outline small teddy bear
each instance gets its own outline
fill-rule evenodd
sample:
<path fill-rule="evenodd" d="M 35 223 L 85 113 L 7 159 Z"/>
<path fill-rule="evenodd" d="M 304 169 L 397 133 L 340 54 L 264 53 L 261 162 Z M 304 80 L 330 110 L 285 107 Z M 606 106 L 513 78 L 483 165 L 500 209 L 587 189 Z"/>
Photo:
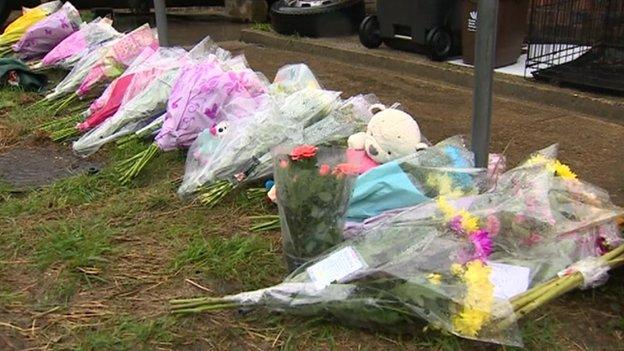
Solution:
<path fill-rule="evenodd" d="M 362 132 L 351 135 L 348 140 L 348 145 L 350 149 L 361 150 L 365 151 L 369 158 L 379 164 L 383 164 L 402 157 L 407 156 L 428 147 L 428 145 L 422 142 L 422 136 L 418 125 L 414 119 L 408 114 L 402 111 L 392 108 L 387 108 L 383 105 L 379 104 L 375 104 L 370 107 L 370 111 L 374 114 L 367 126 L 366 132 Z"/>

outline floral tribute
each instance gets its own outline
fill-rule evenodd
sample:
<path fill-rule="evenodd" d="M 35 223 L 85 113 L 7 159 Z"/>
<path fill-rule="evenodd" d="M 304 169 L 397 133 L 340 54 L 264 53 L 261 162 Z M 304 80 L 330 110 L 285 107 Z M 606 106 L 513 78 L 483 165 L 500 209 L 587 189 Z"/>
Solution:
<path fill-rule="evenodd" d="M 282 230 L 285 257 L 291 269 L 331 248 L 343 240 L 344 217 L 357 173 L 358 165 L 343 162 L 346 158 L 346 150 L 335 148 L 321 148 L 310 145 L 300 145 L 287 152 L 278 152 L 274 158 L 276 190 Z"/>

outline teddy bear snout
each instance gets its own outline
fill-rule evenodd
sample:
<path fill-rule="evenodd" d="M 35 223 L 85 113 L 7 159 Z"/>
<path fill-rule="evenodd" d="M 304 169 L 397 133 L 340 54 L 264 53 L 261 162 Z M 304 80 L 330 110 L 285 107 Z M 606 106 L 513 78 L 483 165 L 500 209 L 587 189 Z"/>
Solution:
<path fill-rule="evenodd" d="M 373 156 L 377 156 L 379 153 L 377 149 L 372 145 L 369 145 L 368 152 L 369 154 Z"/>

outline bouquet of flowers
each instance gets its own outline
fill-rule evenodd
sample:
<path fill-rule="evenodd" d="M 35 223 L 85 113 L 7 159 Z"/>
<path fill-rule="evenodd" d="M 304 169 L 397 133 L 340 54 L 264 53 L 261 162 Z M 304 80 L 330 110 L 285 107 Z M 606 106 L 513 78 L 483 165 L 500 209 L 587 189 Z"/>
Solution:
<path fill-rule="evenodd" d="M 96 127 L 116 113 L 122 104 L 132 99 L 151 84 L 161 73 L 172 68 L 178 68 L 187 61 L 188 53 L 182 48 L 160 48 L 156 49 L 148 47 L 138 56 L 130 67 L 119 77 L 112 81 L 99 98 L 95 100 L 83 114 L 84 120 L 77 124 L 60 130 L 53 134 L 52 139 L 58 140 L 83 133 Z"/>
<path fill-rule="evenodd" d="M 66 2 L 59 10 L 30 27 L 17 43 L 13 45 L 13 49 L 21 59 L 25 60 L 40 59 L 48 53 L 66 38 L 80 29 L 82 20 L 78 11 L 70 2 Z"/>
<path fill-rule="evenodd" d="M 284 98 L 273 98 L 266 108 L 257 111 L 252 118 L 240 120 L 240 123 L 230 123 L 225 135 L 220 134 L 217 138 L 205 135 L 191 148 L 188 158 L 184 181 L 178 192 L 182 197 L 186 197 L 200 190 L 200 200 L 209 206 L 213 206 L 237 186 L 270 174 L 272 165 L 270 149 L 282 143 L 308 143 L 304 138 L 304 130 L 323 120 L 341 105 L 338 101 L 340 93 L 326 90 L 305 88 L 291 94 Z M 353 130 L 357 117 L 350 115 L 351 120 L 345 119 L 339 128 L 330 130 L 317 128 L 317 133 L 308 134 L 317 138 L 309 143 L 318 142 L 330 132 L 332 136 L 345 134 L 345 130 Z M 343 111 L 354 111 L 349 107 L 345 107 Z M 281 106 L 278 101 L 282 100 Z"/>
<path fill-rule="evenodd" d="M 227 118 L 242 118 L 263 104 L 266 100 L 266 85 L 264 80 L 255 72 L 247 68 L 241 69 L 227 70 L 227 61 L 224 68 L 216 56 L 211 56 L 204 60 L 182 67 L 169 99 L 167 110 L 163 124 L 153 143 L 144 152 L 132 158 L 137 162 L 130 162 L 130 167 L 122 173 L 121 182 L 126 183 L 135 177 L 143 168 L 160 150 L 167 151 L 190 146 L 200 132 L 206 129 L 213 129 Z M 247 106 L 239 109 L 230 109 L 231 113 L 225 114 L 224 106 L 228 105 L 231 101 L 237 101 L 240 106 Z"/>
<path fill-rule="evenodd" d="M 126 69 L 146 47 L 156 48 L 158 44 L 157 38 L 149 25 L 145 24 L 120 38 L 109 42 L 97 48 L 81 59 L 72 70 L 56 87 L 53 91 L 45 97 L 42 103 L 53 101 L 69 94 L 69 96 L 53 107 L 57 112 L 67 106 L 72 102 L 80 97 L 84 97 L 97 83 L 104 83 L 121 75 Z"/>
<path fill-rule="evenodd" d="M 12 45 L 20 40 L 20 39 L 30 27 L 42 20 L 59 9 L 62 5 L 61 1 L 53 1 L 51 2 L 45 3 L 32 9 L 23 9 L 22 15 L 6 27 L 2 35 L 0 35 L 0 57 L 4 56 L 12 52 Z"/>
<path fill-rule="evenodd" d="M 122 34 L 116 31 L 112 26 L 112 20 L 105 18 L 98 18 L 87 24 L 83 24 L 79 30 L 70 35 L 61 42 L 44 56 L 40 64 L 37 68 L 60 67 L 66 69 L 70 69 L 84 56 L 94 48 L 107 42 L 120 37 Z"/>
<path fill-rule="evenodd" d="M 199 191 L 205 185 L 210 188 L 203 195 L 212 194 L 211 199 L 215 203 L 235 186 L 230 180 L 241 168 L 246 167 L 249 163 L 256 164 L 259 157 L 265 156 L 263 160 L 264 164 L 272 164 L 269 151 L 275 146 L 291 137 L 302 134 L 299 119 L 308 120 L 308 115 L 294 116 L 294 120 L 283 119 L 280 110 L 287 102 L 296 103 L 307 107 L 312 114 L 328 113 L 339 94 L 322 90 L 314 75 L 305 64 L 283 66 L 279 69 L 273 83 L 269 86 L 270 98 L 264 106 L 247 118 L 228 123 L 224 131 L 217 133 L 206 131 L 200 134 L 189 150 L 184 180 L 178 192 L 183 197 L 187 197 Z M 298 92 L 299 101 L 288 97 Z"/>
<path fill-rule="evenodd" d="M 457 197 L 477 194 L 484 191 L 486 187 L 486 175 L 485 170 L 475 168 L 473 154 L 465 145 L 463 138 L 458 135 L 447 139 L 433 146 L 406 157 L 380 165 L 367 171 L 357 179 L 347 215 L 349 221 L 361 221 L 389 210 L 412 206 L 439 196 Z"/>
<path fill-rule="evenodd" d="M 149 85 L 144 85 L 142 80 L 135 79 L 130 83 L 126 94 L 122 97 L 121 105 L 114 115 L 108 118 L 94 129 L 88 132 L 73 144 L 73 149 L 78 155 L 87 156 L 97 151 L 102 145 L 139 131 L 146 123 L 152 122 L 152 116 L 161 115 L 166 111 L 167 102 L 179 73 L 180 67 L 189 64 L 190 60 L 215 55 L 221 62 L 230 58 L 230 54 L 217 46 L 210 38 L 206 38 L 196 45 L 188 54 L 178 57 L 177 64 L 173 64 L 163 67 L 157 66 L 152 70 L 145 71 L 147 75 L 155 74 Z M 162 124 L 162 118 L 157 121 L 158 130 Z M 173 49 L 162 48 L 158 50 L 168 51 Z"/>
<path fill-rule="evenodd" d="M 410 331 L 424 322 L 464 338 L 517 346 L 523 344 L 516 323 L 517 319 L 557 296 L 581 285 L 589 287 L 602 283 L 609 267 L 622 263 L 624 254 L 621 235 L 612 231 L 615 219 L 624 212 L 611 203 L 603 191 L 575 179 L 568 168 L 552 159 L 539 163 L 533 160 L 503 174 L 496 188 L 483 194 L 450 199 L 443 196 L 416 206 L 380 215 L 376 222 L 365 226 L 360 234 L 343 242 L 324 254 L 304 264 L 277 286 L 218 298 L 171 300 L 173 313 L 193 313 L 231 308 L 264 308 L 289 314 L 312 317 L 328 317 L 347 324 L 379 330 Z M 528 233 L 538 234 L 540 240 L 524 240 Z M 609 242 L 613 250 L 603 256 L 605 242 Z"/>
<path fill-rule="evenodd" d="M 274 154 L 274 175 L 277 189 L 283 248 L 287 263 L 291 271 L 307 261 L 328 250 L 342 241 L 343 218 L 357 173 L 358 165 L 346 163 L 346 150 L 339 148 L 320 148 L 310 145 L 301 145 L 294 148 L 278 148 Z"/>

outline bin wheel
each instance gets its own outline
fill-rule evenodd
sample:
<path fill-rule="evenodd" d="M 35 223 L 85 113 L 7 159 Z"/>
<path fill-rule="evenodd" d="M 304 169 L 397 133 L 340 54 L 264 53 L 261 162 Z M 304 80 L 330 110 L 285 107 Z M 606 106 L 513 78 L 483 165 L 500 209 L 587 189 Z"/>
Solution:
<path fill-rule="evenodd" d="M 303 36 L 316 37 L 349 35 L 355 33 L 358 27 L 365 15 L 365 5 L 364 0 L 278 0 L 271 5 L 270 12 L 271 26 L 277 32 L 283 34 L 293 34 L 297 33 Z"/>
<path fill-rule="evenodd" d="M 370 48 L 376 48 L 380 46 L 382 42 L 380 31 L 380 26 L 376 15 L 369 15 L 364 19 L 360 25 L 359 30 L 359 37 L 360 41 L 365 47 Z"/>
<path fill-rule="evenodd" d="M 451 35 L 447 29 L 443 27 L 436 27 L 429 32 L 427 36 L 427 44 L 429 51 L 429 56 L 432 60 L 437 61 L 443 61 L 448 57 L 451 50 L 452 44 L 452 39 Z"/>

